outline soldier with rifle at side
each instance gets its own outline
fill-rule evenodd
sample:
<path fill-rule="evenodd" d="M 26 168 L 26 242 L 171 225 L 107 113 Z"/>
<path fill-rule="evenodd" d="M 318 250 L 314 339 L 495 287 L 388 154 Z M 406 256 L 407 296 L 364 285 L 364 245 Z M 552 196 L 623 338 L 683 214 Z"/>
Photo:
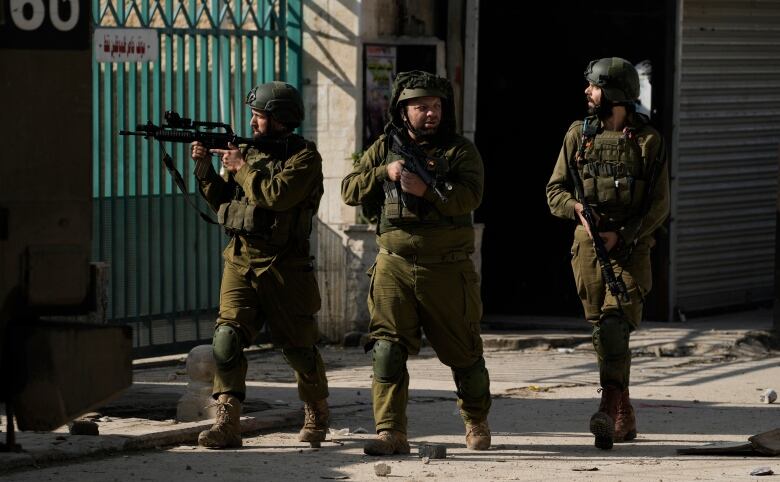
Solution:
<path fill-rule="evenodd" d="M 665 147 L 662 137 L 649 123 L 649 119 L 635 110 L 639 94 L 639 76 L 633 65 L 622 58 L 612 57 L 591 61 L 584 73 L 588 85 L 585 90 L 589 116 L 583 121 L 576 121 L 569 127 L 546 191 L 549 208 L 556 217 L 579 221 L 574 233 L 571 262 L 578 293 L 583 305 L 586 319 L 593 325 L 592 337 L 599 368 L 601 400 L 598 410 L 590 419 L 590 430 L 595 437 L 595 447 L 611 450 L 614 442 L 632 441 L 637 435 L 635 414 L 629 396 L 630 355 L 629 344 L 630 333 L 638 327 L 642 318 L 644 300 L 652 286 L 650 252 L 655 243 L 653 233 L 662 225 L 669 213 L 669 186 Z"/>
<path fill-rule="evenodd" d="M 371 320 L 369 327 L 371 341 L 365 349 L 373 351 L 372 399 L 377 436 L 363 447 L 367 455 L 408 454 L 410 449 L 407 439 L 407 415 L 409 375 L 406 366 L 408 355 L 418 353 L 421 346 L 422 330 L 441 361 L 451 368 L 457 390 L 458 404 L 465 426 L 467 448 L 486 451 L 492 441 L 487 419 L 491 402 L 488 373 L 482 353 L 480 330 L 482 307 L 477 274 L 470 256 L 475 249 L 472 211 L 480 205 L 483 192 L 483 164 L 480 154 L 472 142 L 456 133 L 453 91 L 448 80 L 422 71 L 400 72 L 396 77 L 385 132 L 366 151 L 353 171 L 342 180 L 342 199 L 349 205 L 362 205 L 365 214 L 378 215 L 377 240 L 380 250 L 369 273 L 372 277 L 368 301 Z"/>

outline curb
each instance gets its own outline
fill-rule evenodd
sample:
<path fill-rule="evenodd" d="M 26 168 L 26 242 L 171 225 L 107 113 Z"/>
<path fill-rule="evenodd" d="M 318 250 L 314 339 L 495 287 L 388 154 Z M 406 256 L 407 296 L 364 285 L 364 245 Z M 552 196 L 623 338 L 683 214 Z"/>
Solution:
<path fill-rule="evenodd" d="M 214 419 L 175 424 L 136 436 L 118 433 L 94 436 L 86 435 L 66 435 L 54 432 L 42 433 L 19 432 L 16 439 L 22 446 L 24 452 L 0 454 L 0 475 L 12 470 L 77 459 L 90 456 L 148 449 L 180 444 L 196 444 L 199 432 L 212 427 Z M 240 419 L 241 433 L 249 433 L 278 428 L 284 428 L 301 424 L 303 420 L 303 411 L 299 409 L 277 408 L 247 414 Z M 33 446 L 28 450 L 24 450 L 26 446 Z M 62 442 L 56 437 L 63 437 Z"/>
<path fill-rule="evenodd" d="M 130 450 L 147 449 L 170 445 L 196 443 L 200 432 L 209 428 L 213 425 L 214 419 L 176 424 L 172 429 L 149 433 L 129 438 L 121 449 Z M 303 419 L 303 412 L 299 409 L 279 408 L 250 413 L 240 418 L 241 434 L 276 428 L 280 428 L 292 426 L 302 423 Z"/>

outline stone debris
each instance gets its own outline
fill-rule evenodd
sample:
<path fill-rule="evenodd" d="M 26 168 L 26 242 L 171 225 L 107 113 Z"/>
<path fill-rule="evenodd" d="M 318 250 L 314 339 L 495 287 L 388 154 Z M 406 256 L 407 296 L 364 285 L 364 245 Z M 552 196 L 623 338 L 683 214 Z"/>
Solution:
<path fill-rule="evenodd" d="M 777 392 L 773 389 L 770 388 L 765 390 L 763 394 L 760 397 L 760 402 L 765 403 L 769 404 L 774 403 L 777 399 Z"/>
<path fill-rule="evenodd" d="M 442 459 L 446 458 L 446 446 L 441 444 L 423 444 L 418 447 L 418 456 L 422 458 L 437 459 Z"/>
<path fill-rule="evenodd" d="M 387 464 L 383 462 L 377 462 L 374 466 L 374 470 L 376 475 L 381 477 L 385 477 L 389 475 L 391 472 L 391 467 Z"/>
<path fill-rule="evenodd" d="M 69 426 L 69 433 L 72 435 L 90 435 L 95 436 L 99 435 L 99 431 L 98 424 L 93 421 L 87 420 L 74 420 Z"/>
<path fill-rule="evenodd" d="M 763 476 L 772 475 L 774 474 L 773 470 L 769 467 L 760 467 L 752 470 L 750 473 L 751 476 Z"/>

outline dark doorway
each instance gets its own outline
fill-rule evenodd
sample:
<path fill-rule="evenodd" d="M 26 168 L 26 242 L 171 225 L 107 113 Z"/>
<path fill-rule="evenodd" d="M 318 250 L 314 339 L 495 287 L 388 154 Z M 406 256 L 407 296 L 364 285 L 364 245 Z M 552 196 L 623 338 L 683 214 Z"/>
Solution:
<path fill-rule="evenodd" d="M 569 262 L 574 223 L 552 217 L 546 203 L 545 188 L 570 123 L 585 116 L 584 90 L 586 86 L 583 74 L 588 61 L 602 57 L 619 56 L 636 63 L 648 59 L 652 64 L 653 125 L 664 134 L 670 109 L 666 107 L 673 62 L 672 54 L 674 11 L 671 0 L 626 2 L 609 1 L 594 3 L 552 0 L 544 2 L 480 2 L 478 95 L 476 143 L 484 159 L 486 176 L 484 199 L 474 218 L 485 225 L 482 248 L 482 293 L 486 314 L 582 316 L 582 308 L 576 293 Z M 654 291 L 665 293 L 667 282 L 657 271 Z M 541 30 L 544 35 L 531 34 Z"/>

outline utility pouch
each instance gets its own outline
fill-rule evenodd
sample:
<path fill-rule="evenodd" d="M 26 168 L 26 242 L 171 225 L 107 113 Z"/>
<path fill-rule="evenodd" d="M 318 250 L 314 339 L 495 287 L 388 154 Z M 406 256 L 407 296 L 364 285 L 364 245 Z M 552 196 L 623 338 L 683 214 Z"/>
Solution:
<path fill-rule="evenodd" d="M 246 201 L 237 200 L 233 200 L 228 203 L 221 204 L 218 211 L 218 222 L 229 230 L 241 231 L 244 230 L 244 217 L 247 205 Z"/>
<path fill-rule="evenodd" d="M 629 181 L 627 177 L 619 177 L 614 180 L 616 188 L 617 194 L 618 203 L 624 206 L 629 206 L 631 203 L 631 187 Z"/>
<path fill-rule="evenodd" d="M 387 181 L 384 185 L 385 194 L 384 213 L 385 218 L 393 225 L 401 225 L 406 223 L 419 221 L 420 218 L 412 211 L 407 208 L 403 194 L 399 195 L 400 190 L 393 181 Z M 410 199 L 406 202 L 415 202 Z"/>
<path fill-rule="evenodd" d="M 388 181 L 384 183 L 383 188 L 385 192 L 385 202 L 383 208 L 385 217 L 388 221 L 392 221 L 400 219 L 402 210 L 401 200 L 398 194 L 398 190 L 394 182 Z"/>
<path fill-rule="evenodd" d="M 585 200 L 590 203 L 596 203 L 598 200 L 595 178 L 591 177 L 584 177 L 582 181 L 583 185 Z"/>
<path fill-rule="evenodd" d="M 596 188 L 598 196 L 598 203 L 614 204 L 617 198 L 617 192 L 614 178 L 605 176 L 599 176 L 596 180 Z"/>

